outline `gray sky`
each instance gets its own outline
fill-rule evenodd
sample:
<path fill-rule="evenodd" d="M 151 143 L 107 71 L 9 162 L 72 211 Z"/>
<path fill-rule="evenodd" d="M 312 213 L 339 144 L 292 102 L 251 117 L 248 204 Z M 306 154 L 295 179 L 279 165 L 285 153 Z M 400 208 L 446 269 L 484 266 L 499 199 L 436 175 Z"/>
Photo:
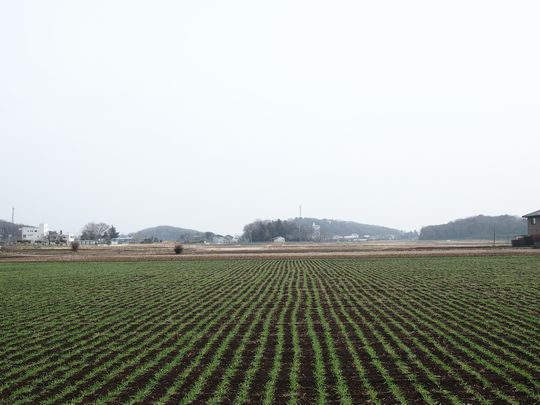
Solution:
<path fill-rule="evenodd" d="M 540 4 L 536 1 L 221 1 L 39 1 L 5 0 L 0 3 L 0 158 L 4 169 L 0 177 L 0 218 L 10 219 L 12 205 L 16 207 L 16 221 L 31 224 L 46 222 L 54 228 L 78 232 L 87 221 L 112 222 L 122 233 L 165 224 L 224 233 L 240 233 L 244 224 L 258 218 L 295 217 L 300 203 L 305 216 L 345 219 L 409 230 L 477 214 L 523 214 L 540 209 L 539 165 L 540 159 Z"/>

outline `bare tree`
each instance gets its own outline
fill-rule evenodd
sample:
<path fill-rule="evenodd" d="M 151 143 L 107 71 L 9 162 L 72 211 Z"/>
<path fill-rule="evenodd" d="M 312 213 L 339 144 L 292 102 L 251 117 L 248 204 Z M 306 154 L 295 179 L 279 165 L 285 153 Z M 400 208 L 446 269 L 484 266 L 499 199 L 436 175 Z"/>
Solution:
<path fill-rule="evenodd" d="M 102 222 L 100 223 L 94 223 L 92 222 L 87 224 L 83 227 L 81 235 L 81 239 L 86 240 L 90 240 L 97 241 L 106 237 L 108 233 L 110 226 Z"/>

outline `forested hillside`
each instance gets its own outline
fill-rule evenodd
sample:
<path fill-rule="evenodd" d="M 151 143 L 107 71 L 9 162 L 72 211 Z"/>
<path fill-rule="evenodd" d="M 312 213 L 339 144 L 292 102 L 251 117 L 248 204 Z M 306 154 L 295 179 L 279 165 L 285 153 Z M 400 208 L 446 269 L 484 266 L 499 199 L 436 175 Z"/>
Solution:
<path fill-rule="evenodd" d="M 159 240 L 168 241 L 199 242 L 204 240 L 211 239 L 214 234 L 211 232 L 203 232 L 195 230 L 163 225 L 144 229 L 132 234 L 133 237 L 143 239 L 150 238 L 154 238 Z"/>
<path fill-rule="evenodd" d="M 320 241 L 331 240 L 335 237 L 343 237 L 355 234 L 360 238 L 377 239 L 417 239 L 417 232 L 406 232 L 396 229 L 373 225 L 363 224 L 351 221 L 347 221 L 328 219 L 306 218 L 295 218 L 286 220 L 259 220 L 246 225 L 244 228 L 243 239 L 248 241 L 259 242 L 271 241 L 272 239 L 280 236 L 285 238 L 288 241 Z"/>
<path fill-rule="evenodd" d="M 508 239 L 520 234 L 525 234 L 527 230 L 526 220 L 520 217 L 508 215 L 494 216 L 489 216 L 480 215 L 476 216 L 457 220 L 445 224 L 426 226 L 421 229 L 419 240 L 449 240 L 472 239 L 493 239 L 494 233 L 497 239 Z"/>
<path fill-rule="evenodd" d="M 10 237 L 14 240 L 20 239 L 20 231 L 19 229 L 24 225 L 18 224 L 14 224 L 10 222 L 4 220 L 0 220 L 0 241 L 7 241 Z"/>

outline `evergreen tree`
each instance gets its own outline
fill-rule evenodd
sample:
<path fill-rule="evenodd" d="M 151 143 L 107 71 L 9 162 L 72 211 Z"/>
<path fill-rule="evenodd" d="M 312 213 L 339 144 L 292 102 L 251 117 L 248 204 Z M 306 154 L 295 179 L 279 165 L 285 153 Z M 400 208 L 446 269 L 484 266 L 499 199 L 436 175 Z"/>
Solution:
<path fill-rule="evenodd" d="M 114 226 L 115 225 L 111 225 L 110 229 L 109 230 L 109 238 L 112 239 L 119 237 L 119 233 Z"/>

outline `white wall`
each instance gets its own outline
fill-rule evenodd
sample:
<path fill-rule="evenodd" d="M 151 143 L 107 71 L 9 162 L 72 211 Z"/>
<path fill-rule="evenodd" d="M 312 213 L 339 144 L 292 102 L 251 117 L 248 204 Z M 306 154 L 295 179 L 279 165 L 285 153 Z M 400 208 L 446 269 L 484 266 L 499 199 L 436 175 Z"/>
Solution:
<path fill-rule="evenodd" d="M 49 233 L 49 228 L 48 224 L 40 224 L 38 228 L 34 227 L 22 227 L 22 240 L 34 242 L 44 239 Z"/>

